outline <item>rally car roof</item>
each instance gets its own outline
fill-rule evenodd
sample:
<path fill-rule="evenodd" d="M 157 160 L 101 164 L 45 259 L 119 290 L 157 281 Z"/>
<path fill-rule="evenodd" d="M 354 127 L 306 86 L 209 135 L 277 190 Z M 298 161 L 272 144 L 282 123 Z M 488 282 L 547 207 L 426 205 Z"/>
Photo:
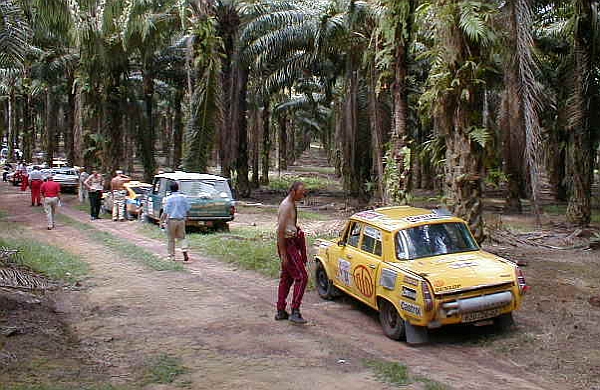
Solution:
<path fill-rule="evenodd" d="M 448 210 L 440 209 L 433 210 L 408 206 L 396 206 L 394 207 L 387 207 L 364 211 L 352 215 L 351 218 L 355 220 L 360 220 L 388 231 L 392 231 L 406 228 L 410 226 L 416 226 L 424 223 L 439 222 L 462 222 L 462 220 L 452 215 Z"/>

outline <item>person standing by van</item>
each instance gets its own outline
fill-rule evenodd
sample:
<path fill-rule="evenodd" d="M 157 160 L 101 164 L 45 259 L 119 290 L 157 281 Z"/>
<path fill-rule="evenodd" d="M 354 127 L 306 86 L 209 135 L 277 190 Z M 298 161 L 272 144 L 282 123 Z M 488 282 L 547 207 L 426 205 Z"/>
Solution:
<path fill-rule="evenodd" d="M 113 204 L 112 215 L 112 221 L 125 221 L 125 210 L 126 204 L 125 204 L 127 193 L 124 184 L 132 180 L 130 178 L 122 173 L 124 172 L 117 169 L 116 175 L 111 181 L 111 187 Z"/>
<path fill-rule="evenodd" d="M 95 220 L 99 218 L 100 207 L 101 205 L 102 194 L 104 187 L 104 179 L 102 175 L 95 170 L 93 170 L 92 173 L 84 183 L 85 187 L 88 189 L 88 193 L 90 204 L 90 210 L 91 220 Z"/>
<path fill-rule="evenodd" d="M 160 222 L 164 224 L 166 219 L 168 242 L 168 254 L 169 260 L 175 260 L 175 239 L 179 239 L 181 243 L 181 248 L 185 262 L 189 261 L 188 252 L 188 244 L 185 229 L 186 218 L 191 206 L 185 195 L 179 193 L 179 186 L 177 182 L 173 181 L 170 185 L 171 194 L 165 200 L 165 204 L 163 212 Z"/>
<path fill-rule="evenodd" d="M 79 202 L 81 203 L 85 202 L 86 198 L 88 198 L 88 191 L 86 185 L 85 187 L 85 182 L 89 177 L 90 176 L 87 172 L 85 168 L 80 168 L 79 175 L 79 179 L 78 194 Z"/>

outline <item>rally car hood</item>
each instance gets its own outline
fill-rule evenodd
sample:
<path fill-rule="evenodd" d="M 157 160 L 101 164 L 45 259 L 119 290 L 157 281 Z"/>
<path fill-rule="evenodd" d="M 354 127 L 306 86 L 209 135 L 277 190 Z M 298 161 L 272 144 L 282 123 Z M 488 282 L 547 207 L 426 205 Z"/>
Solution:
<path fill-rule="evenodd" d="M 456 292 L 464 290 L 513 282 L 515 278 L 515 264 L 492 254 L 482 251 L 443 255 L 394 263 L 403 269 L 419 275 L 427 279 L 433 287 L 435 294 L 442 294 Z"/>

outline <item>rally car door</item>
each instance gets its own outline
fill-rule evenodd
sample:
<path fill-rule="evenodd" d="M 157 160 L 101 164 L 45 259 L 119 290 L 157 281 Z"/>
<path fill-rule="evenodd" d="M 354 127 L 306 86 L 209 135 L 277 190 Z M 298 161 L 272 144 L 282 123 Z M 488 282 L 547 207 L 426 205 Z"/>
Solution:
<path fill-rule="evenodd" d="M 352 286 L 353 286 L 352 271 L 353 262 L 360 254 L 358 249 L 363 225 L 361 222 L 351 221 L 345 233 L 340 246 L 338 248 L 334 262 L 336 271 L 335 280 L 335 284 L 341 289 L 353 294 L 354 292 Z"/>
<path fill-rule="evenodd" d="M 372 306 L 375 305 L 376 298 L 375 291 L 375 281 L 378 269 L 381 263 L 382 249 L 382 232 L 378 229 L 368 225 L 363 226 L 360 244 L 360 255 L 354 258 L 352 262 L 352 269 L 353 289 L 356 296 Z"/>

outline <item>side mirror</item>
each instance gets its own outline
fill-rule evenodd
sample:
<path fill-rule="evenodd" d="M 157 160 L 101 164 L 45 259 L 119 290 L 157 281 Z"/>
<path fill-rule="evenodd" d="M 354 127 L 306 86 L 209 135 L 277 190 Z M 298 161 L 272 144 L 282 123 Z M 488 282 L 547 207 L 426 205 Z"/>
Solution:
<path fill-rule="evenodd" d="M 337 244 L 338 246 L 342 246 L 342 247 L 346 246 L 346 242 L 342 240 L 338 241 Z"/>

